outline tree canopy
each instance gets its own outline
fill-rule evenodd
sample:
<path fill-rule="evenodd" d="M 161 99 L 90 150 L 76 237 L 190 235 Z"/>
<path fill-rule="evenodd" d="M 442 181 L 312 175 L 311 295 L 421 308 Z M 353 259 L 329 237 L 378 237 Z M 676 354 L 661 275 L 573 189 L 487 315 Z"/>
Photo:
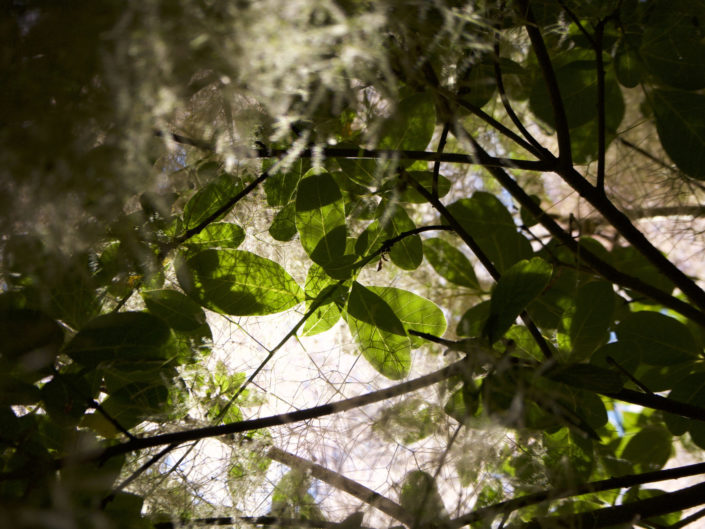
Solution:
<path fill-rule="evenodd" d="M 172 528 L 182 526 L 405 527 L 409 529 L 510 528 L 686 527 L 705 516 L 705 464 L 684 461 L 705 449 L 705 271 L 701 264 L 705 153 L 705 8 L 703 0 L 493 0 L 111 1 L 80 3 L 15 0 L 3 3 L 0 108 L 0 524 L 16 527 Z M 202 483 L 208 474 L 222 486 L 216 494 Z M 660 482 L 691 477 L 666 488 Z"/>

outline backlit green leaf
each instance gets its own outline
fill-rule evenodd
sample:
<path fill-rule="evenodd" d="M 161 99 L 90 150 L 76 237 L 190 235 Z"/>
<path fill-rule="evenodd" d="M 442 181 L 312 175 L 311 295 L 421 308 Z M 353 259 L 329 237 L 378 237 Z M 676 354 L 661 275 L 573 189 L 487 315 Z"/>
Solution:
<path fill-rule="evenodd" d="M 217 211 L 236 195 L 242 188 L 240 181 L 235 177 L 227 173 L 223 173 L 215 180 L 198 191 L 193 195 L 184 208 L 183 215 L 183 228 L 186 230 L 191 229 L 199 225 L 207 219 Z"/>
<path fill-rule="evenodd" d="M 529 260 L 523 260 L 516 263 L 501 276 L 493 291 L 490 304 L 490 311 L 483 334 L 489 338 L 492 343 L 499 339 L 511 326 L 519 315 L 526 307 L 528 303 L 540 294 L 546 287 L 551 279 L 552 271 L 552 266 L 540 258 L 536 257 Z"/>
<path fill-rule="evenodd" d="M 423 252 L 422 241 L 418 234 L 414 234 L 406 237 L 394 243 L 389 252 L 392 262 L 399 267 L 405 270 L 415 270 L 421 263 L 423 259 Z M 416 229 L 416 225 L 411 219 L 405 209 L 399 205 L 390 205 L 386 203 L 381 203 L 378 211 L 382 212 L 380 221 L 387 238 L 391 238 L 396 237 L 403 233 Z"/>
<path fill-rule="evenodd" d="M 306 311 L 310 310 L 313 303 L 321 297 L 326 296 L 325 300 L 316 308 L 314 313 L 309 317 L 304 325 L 302 335 L 311 336 L 328 330 L 340 319 L 341 309 L 345 304 L 348 292 L 349 286 L 338 285 L 339 281 L 332 278 L 318 265 L 314 263 L 309 269 L 305 283 Z"/>
<path fill-rule="evenodd" d="M 344 316 L 352 333 L 362 350 L 363 355 L 378 372 L 391 379 L 399 379 L 405 377 L 410 370 L 411 360 L 410 352 L 411 345 L 403 325 L 392 309 L 381 297 L 358 283 L 354 282 L 349 297 L 346 311 Z"/>
<path fill-rule="evenodd" d="M 382 127 L 382 131 L 378 146 L 381 149 L 404 150 L 424 150 L 430 141 L 435 127 L 436 115 L 432 96 L 428 94 L 414 94 L 401 100 L 398 105 L 394 114 Z"/>
<path fill-rule="evenodd" d="M 408 291 L 391 287 L 376 287 L 372 286 L 367 289 L 378 295 L 388 304 L 406 329 L 431 334 L 435 336 L 442 336 L 446 330 L 447 324 L 442 311 L 436 304 L 418 295 Z M 419 347 L 427 343 L 422 338 L 415 336 L 410 336 L 412 347 Z"/>
<path fill-rule="evenodd" d="M 284 311 L 303 301 L 303 292 L 293 278 L 277 263 L 249 252 L 237 250 L 205 250 L 184 261 L 177 261 L 177 277 L 183 290 L 205 307 L 218 312 L 235 315 L 263 315 Z"/>
<path fill-rule="evenodd" d="M 588 358 L 595 349 L 606 342 L 609 334 L 608 329 L 613 317 L 615 302 L 615 296 L 612 284 L 604 281 L 597 281 L 584 284 L 578 289 L 575 310 L 571 317 L 567 328 L 571 345 L 571 359 L 575 361 Z"/>
<path fill-rule="evenodd" d="M 200 233 L 188 239 L 187 244 L 210 248 L 236 248 L 245 240 L 245 232 L 239 225 L 232 223 L 220 222 L 210 224 L 203 229 Z"/>
<path fill-rule="evenodd" d="M 622 452 L 621 457 L 635 464 L 636 468 L 641 471 L 650 471 L 657 470 L 663 467 L 671 456 L 672 448 L 672 438 L 670 433 L 666 429 L 661 426 L 653 425 L 647 425 L 637 432 L 629 441 Z"/>
<path fill-rule="evenodd" d="M 431 238 L 423 241 L 424 249 L 424 255 L 439 275 L 452 283 L 474 289 L 480 288 L 472 265 L 464 254 L 454 246 L 442 239 L 438 238 Z"/>
<path fill-rule="evenodd" d="M 277 212 L 268 231 L 271 236 L 276 240 L 284 242 L 292 240 L 297 232 L 295 218 L 296 220 L 296 212 L 295 203 L 291 202 Z"/>

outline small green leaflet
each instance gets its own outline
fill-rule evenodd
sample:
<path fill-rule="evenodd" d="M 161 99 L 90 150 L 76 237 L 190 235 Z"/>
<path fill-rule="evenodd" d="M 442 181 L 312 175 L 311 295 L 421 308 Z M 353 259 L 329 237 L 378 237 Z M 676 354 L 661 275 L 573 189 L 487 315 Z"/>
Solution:
<path fill-rule="evenodd" d="M 303 336 L 311 336 L 329 330 L 341 317 L 341 308 L 345 303 L 347 297 L 349 286 L 338 285 L 339 281 L 331 278 L 319 265 L 313 263 L 309 269 L 306 280 L 305 288 L 306 302 L 306 312 L 308 312 L 315 301 L 320 297 L 327 296 L 322 303 L 307 320 L 304 325 L 302 332 Z"/>
<path fill-rule="evenodd" d="M 391 379 L 400 379 L 408 375 L 411 364 L 411 345 L 403 325 L 390 306 L 380 296 L 356 282 L 353 283 L 344 317 L 352 333 L 362 350 L 363 355 L 378 372 Z"/>
<path fill-rule="evenodd" d="M 575 309 L 566 325 L 570 339 L 571 349 L 571 360 L 576 361 L 587 359 L 598 347 L 607 342 L 609 335 L 608 329 L 612 320 L 616 299 L 611 283 L 604 281 L 595 281 L 583 284 L 578 290 Z"/>
<path fill-rule="evenodd" d="M 390 257 L 393 263 L 404 270 L 415 270 L 421 263 L 423 259 L 423 248 L 421 239 L 418 234 L 414 234 L 394 243 L 390 250 Z M 397 237 L 401 234 L 415 229 L 416 225 L 411 219 L 404 208 L 400 204 L 390 205 L 388 201 L 383 201 L 378 208 L 378 213 L 380 216 L 380 221 L 387 238 Z"/>
<path fill-rule="evenodd" d="M 541 258 L 535 257 L 530 260 L 522 260 L 516 263 L 501 276 L 492 293 L 490 304 L 490 312 L 482 334 L 493 343 L 504 335 L 512 325 L 517 317 L 533 299 L 537 297 L 547 286 L 551 278 L 552 272 L 552 266 Z"/>
<path fill-rule="evenodd" d="M 269 229 L 269 233 L 275 240 L 285 242 L 292 240 L 297 232 L 295 220 L 296 212 L 295 203 L 291 202 L 279 210 L 275 216 Z"/>
<path fill-rule="evenodd" d="M 379 287 L 371 286 L 367 289 L 382 298 L 389 306 L 407 330 L 413 330 L 439 336 L 443 335 L 447 326 L 445 316 L 439 307 L 427 299 L 408 291 L 391 287 Z M 421 338 L 416 336 L 410 336 L 412 347 L 421 347 L 427 342 Z"/>
<path fill-rule="evenodd" d="M 448 515 L 434 479 L 431 475 L 423 471 L 415 470 L 406 474 L 402 487 L 400 497 L 400 502 L 402 506 L 420 525 L 435 522 L 439 522 L 448 518 Z"/>
<path fill-rule="evenodd" d="M 182 257 L 176 263 L 177 277 L 182 288 L 187 294 L 198 301 L 202 306 L 221 313 L 243 316 L 248 315 L 265 315 L 284 311 L 303 301 L 303 293 L 301 288 L 289 274 L 277 263 L 249 252 L 237 250 L 205 250 L 184 261 Z"/>
<path fill-rule="evenodd" d="M 300 182 L 297 192 L 295 221 L 302 245 L 313 261 L 340 279 L 346 275 L 345 264 L 354 261 L 354 256 L 345 256 L 346 244 L 346 230 L 344 200 L 341 192 L 333 177 L 329 173 L 311 169 Z"/>
<path fill-rule="evenodd" d="M 442 277 L 452 283 L 474 289 L 480 288 L 472 265 L 462 252 L 445 240 L 438 238 L 430 238 L 423 241 L 424 249 L 424 255 L 437 273 Z"/>
<path fill-rule="evenodd" d="M 621 457 L 633 463 L 638 472 L 654 471 L 663 467 L 671 456 L 672 448 L 672 436 L 666 429 L 659 425 L 647 425 L 640 429 L 629 441 L 622 452 Z"/>

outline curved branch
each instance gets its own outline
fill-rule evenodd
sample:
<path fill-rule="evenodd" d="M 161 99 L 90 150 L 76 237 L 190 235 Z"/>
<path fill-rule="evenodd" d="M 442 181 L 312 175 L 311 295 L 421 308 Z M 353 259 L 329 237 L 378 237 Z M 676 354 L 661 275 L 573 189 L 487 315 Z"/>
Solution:
<path fill-rule="evenodd" d="M 326 483 L 355 497 L 410 527 L 414 524 L 414 518 L 400 505 L 355 481 L 348 478 L 339 473 L 275 447 L 273 447 L 267 452 L 267 457 L 293 468 L 298 468 L 310 472 L 312 476 Z"/>

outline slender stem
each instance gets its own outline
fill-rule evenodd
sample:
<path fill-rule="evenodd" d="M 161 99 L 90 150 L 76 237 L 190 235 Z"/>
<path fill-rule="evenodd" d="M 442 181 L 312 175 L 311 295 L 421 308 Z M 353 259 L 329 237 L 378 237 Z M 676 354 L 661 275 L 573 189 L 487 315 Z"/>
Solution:
<path fill-rule="evenodd" d="M 356 397 L 315 407 L 262 418 L 240 421 L 233 423 L 185 430 L 136 439 L 108 447 L 99 453 L 87 456 L 104 461 L 115 456 L 153 447 L 174 443 L 179 443 L 230 434 L 239 433 L 303 421 L 343 412 L 401 395 L 432 385 L 462 372 L 464 361 L 460 361 L 427 375 L 387 388 Z"/>
<path fill-rule="evenodd" d="M 283 518 L 272 516 L 261 516 L 257 517 L 243 516 L 225 517 L 216 517 L 189 519 L 185 519 L 180 522 L 156 522 L 152 524 L 155 529 L 170 529 L 189 528 L 195 526 L 238 526 L 243 523 L 255 526 L 298 527 L 329 529 L 346 529 L 343 523 L 320 520 L 297 518 Z M 360 529 L 372 529 L 365 526 L 361 526 Z"/>
<path fill-rule="evenodd" d="M 558 141 L 560 166 L 564 168 L 572 167 L 572 158 L 570 138 L 570 134 L 565 109 L 551 59 L 546 48 L 543 38 L 534 17 L 528 0 L 518 0 L 521 10 L 527 21 L 525 25 L 529 37 L 546 85 L 553 110 L 555 124 Z"/>
<path fill-rule="evenodd" d="M 501 513 L 508 513 L 523 507 L 557 499 L 622 488 L 691 476 L 705 473 L 705 463 L 697 463 L 676 468 L 618 477 L 587 483 L 573 487 L 550 489 L 508 500 L 473 511 L 450 521 L 447 529 L 456 529 L 477 521 L 495 517 Z"/>
<path fill-rule="evenodd" d="M 267 453 L 267 457 L 291 467 L 307 471 L 314 477 L 326 483 L 355 497 L 410 527 L 414 524 L 414 519 L 401 505 L 341 474 L 315 463 L 306 460 L 273 446 Z"/>
<path fill-rule="evenodd" d="M 631 522 L 636 519 L 645 519 L 705 504 L 705 482 L 693 486 L 647 499 L 577 514 L 573 514 L 543 517 L 527 523 L 513 524 L 506 529 L 541 529 L 547 527 L 579 527 L 583 529 L 597 529 Z"/>

